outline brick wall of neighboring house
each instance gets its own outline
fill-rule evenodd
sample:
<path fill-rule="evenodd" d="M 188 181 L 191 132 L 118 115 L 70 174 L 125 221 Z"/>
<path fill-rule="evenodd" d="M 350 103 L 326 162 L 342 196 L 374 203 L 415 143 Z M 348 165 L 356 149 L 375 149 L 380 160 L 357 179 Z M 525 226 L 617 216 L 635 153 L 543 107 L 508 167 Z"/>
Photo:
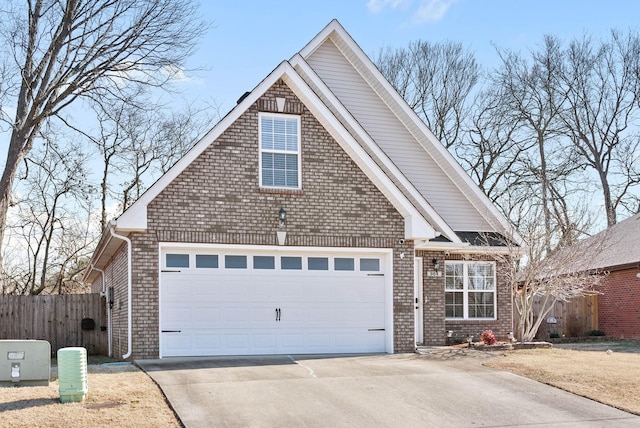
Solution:
<path fill-rule="evenodd" d="M 640 279 L 636 275 L 640 271 L 636 268 L 611 272 L 598 289 L 602 294 L 598 296 L 598 321 L 599 329 L 609 336 L 623 338 L 640 338 Z"/>
<path fill-rule="evenodd" d="M 505 278 L 498 273 L 504 270 L 499 265 L 501 261 L 485 255 L 459 255 L 455 254 L 447 255 L 443 252 L 435 251 L 421 251 L 417 251 L 417 256 L 423 258 L 423 292 L 428 302 L 424 305 L 424 339 L 425 345 L 447 345 L 447 331 L 453 331 L 453 339 L 463 339 L 470 335 L 474 336 L 474 341 L 479 341 L 481 333 L 485 330 L 492 330 L 495 336 L 500 340 L 506 340 L 508 335 L 512 330 L 512 309 L 513 305 L 511 289 Z M 445 313 L 445 289 L 444 266 L 445 260 L 496 260 L 496 265 L 497 297 L 496 295 L 497 320 L 446 320 Z M 433 259 L 439 260 L 439 268 L 437 273 L 434 268 Z"/>
<path fill-rule="evenodd" d="M 159 352 L 158 333 L 158 242 L 166 242 L 277 245 L 278 211 L 283 206 L 287 212 L 287 245 L 296 246 L 393 248 L 394 274 L 394 339 L 396 352 L 413 351 L 413 242 L 398 243 L 404 233 L 404 220 L 401 216 L 282 81 L 278 82 L 251 107 L 175 179 L 147 207 L 148 229 L 144 234 L 133 234 L 134 293 L 133 298 L 134 330 L 133 349 L 135 358 L 156 358 Z M 302 191 L 267 190 L 258 188 L 258 111 L 274 111 L 276 97 L 286 97 L 285 113 L 301 114 L 302 150 Z"/>

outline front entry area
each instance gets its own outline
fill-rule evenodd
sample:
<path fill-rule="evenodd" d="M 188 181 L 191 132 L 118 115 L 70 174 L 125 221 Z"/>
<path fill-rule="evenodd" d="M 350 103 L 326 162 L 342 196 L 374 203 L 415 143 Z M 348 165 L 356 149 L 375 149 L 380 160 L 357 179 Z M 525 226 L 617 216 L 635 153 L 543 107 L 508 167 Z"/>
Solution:
<path fill-rule="evenodd" d="M 414 328 L 416 345 L 421 345 L 424 341 L 424 325 L 423 320 L 424 316 L 423 279 L 423 261 L 422 257 L 416 257 L 414 260 L 414 305 L 415 303 L 414 318 L 415 324 Z"/>
<path fill-rule="evenodd" d="M 161 246 L 160 298 L 160 357 L 191 356 L 393 352 L 390 260 L 386 250 L 320 249 L 284 249 L 277 247 L 262 249 L 237 247 L 229 248 Z"/>

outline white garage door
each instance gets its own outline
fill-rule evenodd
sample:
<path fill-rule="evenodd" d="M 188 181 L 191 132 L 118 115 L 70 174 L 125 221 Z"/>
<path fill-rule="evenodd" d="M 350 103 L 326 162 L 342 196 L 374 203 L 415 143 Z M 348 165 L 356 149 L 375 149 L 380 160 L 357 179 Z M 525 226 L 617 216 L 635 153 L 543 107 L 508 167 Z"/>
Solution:
<path fill-rule="evenodd" d="M 372 251 L 362 253 L 284 252 L 165 248 L 161 251 L 160 302 L 161 357 L 178 356 L 384 352 L 388 350 L 390 329 L 385 323 L 389 317 L 386 298 L 390 286 L 385 282 L 386 254 Z"/>

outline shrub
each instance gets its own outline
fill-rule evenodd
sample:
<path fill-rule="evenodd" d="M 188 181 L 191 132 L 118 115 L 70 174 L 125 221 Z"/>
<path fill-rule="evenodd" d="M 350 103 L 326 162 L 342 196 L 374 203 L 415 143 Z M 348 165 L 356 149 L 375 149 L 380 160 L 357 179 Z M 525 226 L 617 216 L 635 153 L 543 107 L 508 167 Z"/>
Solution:
<path fill-rule="evenodd" d="M 481 337 L 482 342 L 487 345 L 493 345 L 497 343 L 497 341 L 492 331 L 493 330 L 486 330 L 482 332 Z"/>
<path fill-rule="evenodd" d="M 597 330 L 591 330 L 587 332 L 588 337 L 589 336 L 605 336 L 605 334 L 603 331 Z"/>
<path fill-rule="evenodd" d="M 560 334 L 555 332 L 554 333 L 550 333 L 549 337 L 553 339 L 560 338 Z"/>

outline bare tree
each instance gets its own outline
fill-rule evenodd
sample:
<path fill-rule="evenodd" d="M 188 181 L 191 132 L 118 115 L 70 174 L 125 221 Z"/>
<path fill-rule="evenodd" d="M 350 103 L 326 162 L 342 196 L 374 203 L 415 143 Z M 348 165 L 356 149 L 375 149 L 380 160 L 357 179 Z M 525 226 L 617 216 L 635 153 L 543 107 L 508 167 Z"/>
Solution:
<path fill-rule="evenodd" d="M 199 37 L 207 28 L 198 19 L 196 6 L 190 0 L 110 0 L 102 1 L 78 0 L 32 0 L 25 3 L 14 1 L 4 5 L 0 34 L 5 51 L 4 62 L 0 68 L 6 80 L 0 86 L 1 105 L 15 104 L 15 117 L 2 117 L 11 127 L 7 159 L 0 183 L 0 255 L 6 225 L 8 208 L 13 204 L 11 194 L 19 164 L 31 150 L 43 124 L 54 118 L 66 120 L 62 115 L 65 108 L 81 97 L 99 101 L 106 98 L 129 100 L 132 87 L 139 85 L 164 86 L 180 68 L 193 49 Z"/>
<path fill-rule="evenodd" d="M 568 90 L 567 107 L 562 112 L 566 132 L 583 161 L 595 172 L 600 183 L 608 227 L 617 223 L 617 210 L 620 205 L 636 206 L 639 198 L 631 192 L 640 182 L 640 133 L 633 127 L 639 115 L 638 103 L 640 99 L 640 37 L 635 32 L 624 35 L 617 31 L 612 31 L 610 41 L 602 41 L 596 44 L 588 37 L 572 41 L 566 52 L 566 68 L 561 75 Z"/>
<path fill-rule="evenodd" d="M 24 247 L 23 255 L 11 270 L 14 274 L 11 292 L 21 294 L 40 294 L 44 292 L 63 292 L 68 288 L 66 282 L 72 280 L 79 272 L 73 273 L 73 266 L 81 263 L 81 258 L 88 256 L 91 237 L 88 231 L 89 195 L 93 192 L 86 186 L 87 176 L 84 169 L 86 158 L 76 145 L 68 153 L 65 146 L 63 150 L 53 141 L 49 140 L 45 146 L 35 149 L 25 161 L 24 176 L 27 191 L 16 198 L 17 214 L 8 227 L 15 232 L 12 235 L 14 249 Z M 86 215 L 78 221 L 78 213 L 83 210 Z"/>
<path fill-rule="evenodd" d="M 101 213 L 100 218 L 100 228 L 105 229 L 109 215 L 115 215 L 125 209 L 160 175 L 164 173 L 191 148 L 203 131 L 217 118 L 218 110 L 209 105 L 205 107 L 197 107 L 193 104 L 186 105 L 180 112 L 164 112 L 160 106 L 142 109 L 127 103 L 102 103 L 93 105 L 96 114 L 98 129 L 93 132 L 87 132 L 77 129 L 94 147 L 99 153 L 102 166 L 99 180 Z M 121 210 L 117 213 L 107 213 L 107 206 L 110 201 L 118 204 Z"/>
<path fill-rule="evenodd" d="M 454 42 L 435 43 L 419 40 L 410 43 L 408 47 L 394 50 L 390 47 L 382 48 L 374 61 L 382 73 L 411 107 L 422 119 L 443 145 L 448 148 L 455 146 L 460 142 L 464 119 L 469 115 L 470 96 L 479 79 L 480 69 L 473 54 L 463 48 L 462 44 Z"/>
<path fill-rule="evenodd" d="M 578 243 L 563 247 L 557 247 L 553 253 L 549 254 L 541 243 L 548 239 L 540 235 L 547 233 L 542 223 L 535 224 L 531 222 L 524 236 L 526 241 L 532 244 L 525 249 L 516 247 L 507 242 L 508 254 L 498 255 L 500 273 L 510 284 L 513 293 L 517 325 L 517 334 L 521 341 L 526 342 L 534 340 L 540 326 L 557 301 L 566 301 L 599 293 L 594 288 L 608 274 L 589 265 L 593 255 L 607 248 L 611 243 L 605 238 L 587 246 Z"/>
<path fill-rule="evenodd" d="M 463 144 L 456 147 L 455 152 L 457 158 L 488 197 L 502 208 L 507 215 L 514 206 L 504 197 L 511 188 L 518 185 L 522 177 L 522 166 L 520 161 L 523 155 L 534 147 L 535 143 L 521 130 L 524 126 L 518 113 L 508 109 L 503 100 L 509 96 L 501 92 L 505 89 L 499 85 L 494 85 L 476 95 L 470 122 L 470 126 Z"/>
<path fill-rule="evenodd" d="M 545 36 L 543 44 L 539 51 L 532 51 L 530 60 L 516 52 L 498 51 L 503 62 L 493 77 L 493 85 L 500 88 L 502 107 L 519 125 L 517 137 L 532 149 L 518 152 L 518 179 L 508 184 L 512 193 L 516 191 L 521 195 L 514 200 L 527 206 L 519 208 L 520 212 L 542 217 L 545 233 L 540 235 L 546 252 L 550 253 L 556 245 L 572 242 L 584 228 L 572 213 L 571 195 L 577 191 L 570 181 L 583 169 L 572 146 L 563 139 L 564 125 L 561 116 L 567 107 L 568 89 L 561 78 L 565 65 L 561 42 L 555 37 Z"/>

